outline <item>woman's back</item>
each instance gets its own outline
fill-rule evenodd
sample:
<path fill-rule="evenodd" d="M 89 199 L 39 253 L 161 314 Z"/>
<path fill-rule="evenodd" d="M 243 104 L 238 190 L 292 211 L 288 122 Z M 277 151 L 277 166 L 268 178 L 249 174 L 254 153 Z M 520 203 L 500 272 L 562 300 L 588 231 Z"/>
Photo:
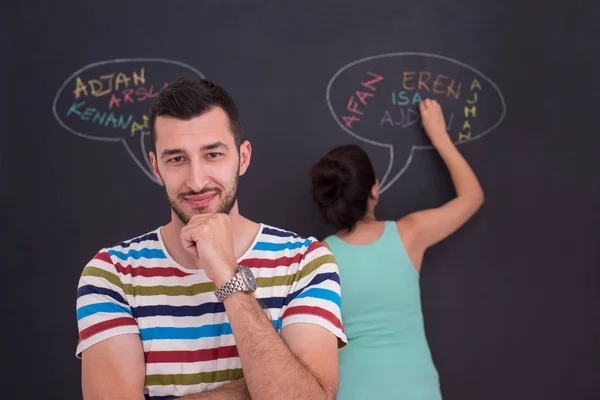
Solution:
<path fill-rule="evenodd" d="M 425 335 L 421 310 L 419 279 L 415 266 L 420 269 L 425 251 L 460 228 L 483 204 L 483 191 L 475 174 L 453 143 L 447 131 L 444 116 L 438 101 L 425 99 L 419 105 L 421 121 L 428 138 L 448 168 L 457 196 L 439 207 L 415 211 L 396 222 L 375 222 L 375 208 L 379 202 L 380 192 L 374 169 L 366 152 L 355 144 L 336 147 L 328 152 L 310 169 L 313 197 L 324 220 L 341 231 L 340 237 L 332 236 L 325 239 L 336 258 L 340 273 L 342 297 L 342 318 L 350 344 L 340 352 L 340 378 L 339 399 L 374 399 L 441 400 L 438 375 L 432 360 Z M 376 241 L 377 225 L 383 233 Z M 396 226 L 401 230 L 409 256 Z"/>
<path fill-rule="evenodd" d="M 339 268 L 342 288 L 342 317 L 349 344 L 346 349 L 340 351 L 340 386 L 337 399 L 410 399 L 428 400 L 441 399 L 437 374 L 425 336 L 420 298 L 419 277 L 404 248 L 394 221 L 379 222 L 383 232 L 377 240 L 367 245 L 352 245 L 336 236 L 331 236 L 325 239 L 336 259 Z"/>

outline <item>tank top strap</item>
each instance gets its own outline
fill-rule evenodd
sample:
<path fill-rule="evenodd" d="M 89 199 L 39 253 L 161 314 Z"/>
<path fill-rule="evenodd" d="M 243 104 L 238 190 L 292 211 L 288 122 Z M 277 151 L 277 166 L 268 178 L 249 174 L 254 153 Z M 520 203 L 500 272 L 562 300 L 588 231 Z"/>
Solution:
<path fill-rule="evenodd" d="M 390 220 L 386 220 L 384 223 L 384 228 L 383 237 L 386 242 L 398 242 L 396 241 L 402 242 L 396 225 L 396 221 Z"/>

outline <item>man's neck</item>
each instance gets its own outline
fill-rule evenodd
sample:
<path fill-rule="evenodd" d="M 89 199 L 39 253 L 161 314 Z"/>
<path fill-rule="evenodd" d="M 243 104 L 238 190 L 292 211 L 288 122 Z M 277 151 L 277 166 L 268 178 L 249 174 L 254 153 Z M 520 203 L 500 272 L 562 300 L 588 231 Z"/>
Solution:
<path fill-rule="evenodd" d="M 183 248 L 180 237 L 181 230 L 185 225 L 173 211 L 171 221 L 161 229 L 161 234 L 166 248 L 169 254 L 178 264 L 187 269 L 198 269 L 195 257 Z M 237 260 L 243 255 L 252 244 L 259 229 L 259 225 L 240 215 L 236 204 L 229 214 L 230 218 L 230 225 L 233 238 L 234 252 Z"/>

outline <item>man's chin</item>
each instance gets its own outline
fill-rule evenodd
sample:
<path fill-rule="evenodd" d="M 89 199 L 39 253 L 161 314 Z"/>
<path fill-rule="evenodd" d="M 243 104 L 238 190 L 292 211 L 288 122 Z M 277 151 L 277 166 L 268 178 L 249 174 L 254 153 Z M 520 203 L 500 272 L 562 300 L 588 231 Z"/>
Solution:
<path fill-rule="evenodd" d="M 194 207 L 189 214 L 191 218 L 191 216 L 201 214 L 209 214 L 214 213 L 217 211 L 212 207 L 207 206 L 203 206 L 201 207 Z"/>
<path fill-rule="evenodd" d="M 214 204 L 208 204 L 200 206 L 194 206 L 187 204 L 184 205 L 186 206 L 179 209 L 184 211 L 186 216 L 190 218 L 195 215 L 202 214 L 206 214 L 215 213 L 219 207 L 218 203 Z"/>
<path fill-rule="evenodd" d="M 217 202 L 217 195 L 210 204 L 194 207 L 184 201 L 178 202 L 178 207 L 174 207 L 172 202 L 172 210 L 184 224 L 187 224 L 194 215 L 202 215 L 218 213 L 222 213 L 229 214 L 231 211 L 235 203 L 235 199 L 230 202 Z"/>
<path fill-rule="evenodd" d="M 185 225 L 189 222 L 194 215 L 200 215 L 213 213 L 215 211 L 211 211 L 210 207 L 206 206 L 201 207 L 195 207 L 191 209 L 188 209 L 184 211 L 179 208 L 172 208 L 173 211 L 177 216 L 181 222 Z"/>

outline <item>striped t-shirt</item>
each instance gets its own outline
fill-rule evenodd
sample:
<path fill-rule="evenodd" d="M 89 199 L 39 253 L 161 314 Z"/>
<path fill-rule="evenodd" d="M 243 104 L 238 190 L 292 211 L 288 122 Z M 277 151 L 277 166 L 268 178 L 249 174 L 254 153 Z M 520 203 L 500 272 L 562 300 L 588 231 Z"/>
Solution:
<path fill-rule="evenodd" d="M 146 370 L 144 393 L 147 399 L 164 399 L 207 391 L 244 376 L 225 307 L 214 297 L 215 286 L 207 277 L 203 270 L 189 270 L 178 265 L 168 254 L 158 229 L 152 232 L 98 252 L 83 270 L 78 287 L 77 310 L 79 341 L 76 352 L 77 356 L 94 344 L 120 334 L 139 334 L 145 354 Z M 341 322 L 339 274 L 335 260 L 329 250 L 314 238 L 305 239 L 293 233 L 262 224 L 253 244 L 237 262 L 250 268 L 256 277 L 257 287 L 255 294 L 278 331 L 286 326 L 297 322 L 318 324 L 336 335 L 341 347 L 347 342 Z"/>

